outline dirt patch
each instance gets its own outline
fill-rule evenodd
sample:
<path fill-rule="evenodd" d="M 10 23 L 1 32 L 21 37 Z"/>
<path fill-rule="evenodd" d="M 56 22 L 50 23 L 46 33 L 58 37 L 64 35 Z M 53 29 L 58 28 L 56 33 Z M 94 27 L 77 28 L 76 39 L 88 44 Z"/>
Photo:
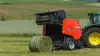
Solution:
<path fill-rule="evenodd" d="M 2 8 L 0 8 L 0 14 L 9 14 L 11 12 L 9 10 Z"/>

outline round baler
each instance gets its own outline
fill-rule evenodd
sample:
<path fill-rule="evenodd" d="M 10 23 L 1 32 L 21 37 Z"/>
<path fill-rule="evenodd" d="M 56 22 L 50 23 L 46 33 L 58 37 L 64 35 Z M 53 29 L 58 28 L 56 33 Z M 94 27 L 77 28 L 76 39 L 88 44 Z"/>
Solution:
<path fill-rule="evenodd" d="M 80 39 L 81 33 L 81 27 L 77 20 L 75 20 L 71 18 L 66 17 L 66 14 L 64 10 L 59 10 L 57 11 L 51 11 L 42 13 L 38 13 L 34 14 L 38 16 L 36 16 L 36 21 L 37 25 L 43 25 L 43 36 L 37 36 L 39 37 L 35 36 L 33 37 L 29 44 L 29 48 L 32 52 L 36 51 L 43 52 L 48 52 L 52 50 L 53 49 L 58 49 L 58 48 L 66 50 L 72 50 L 76 48 L 81 48 L 81 43 L 80 41 L 81 37 Z"/>

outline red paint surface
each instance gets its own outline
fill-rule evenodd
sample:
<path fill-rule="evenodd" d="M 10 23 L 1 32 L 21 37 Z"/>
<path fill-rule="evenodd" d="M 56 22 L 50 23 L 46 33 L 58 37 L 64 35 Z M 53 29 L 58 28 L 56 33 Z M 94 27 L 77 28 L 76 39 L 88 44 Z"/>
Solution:
<path fill-rule="evenodd" d="M 45 37 L 46 31 L 46 25 L 44 23 L 43 28 L 43 34 Z"/>
<path fill-rule="evenodd" d="M 80 39 L 81 31 L 81 27 L 77 20 L 71 19 L 72 18 L 67 18 L 63 20 L 62 27 L 62 33 L 66 35 L 70 35 L 71 36 L 76 40 Z"/>

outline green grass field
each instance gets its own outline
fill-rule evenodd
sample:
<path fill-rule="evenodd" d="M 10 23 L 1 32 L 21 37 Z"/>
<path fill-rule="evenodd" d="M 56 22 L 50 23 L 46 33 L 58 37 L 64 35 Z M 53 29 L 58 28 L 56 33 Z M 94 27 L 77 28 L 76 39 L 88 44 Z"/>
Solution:
<path fill-rule="evenodd" d="M 61 9 L 65 10 L 68 17 L 71 17 L 75 19 L 86 19 L 88 18 L 87 13 L 90 12 L 95 12 L 100 11 L 100 8 L 98 7 L 88 6 L 85 4 L 92 4 L 89 2 L 74 2 L 70 1 L 56 0 L 0 0 L 0 17 L 1 15 L 0 19 L 5 18 L 3 19 L 10 20 L 15 20 L 13 21 L 4 21 L 2 22 L 1 20 L 0 24 L 1 28 L 0 26 L 0 31 L 1 35 L 3 33 L 35 33 L 33 32 L 39 33 L 37 32 L 41 33 L 42 29 L 41 31 L 41 27 L 37 27 L 34 20 L 35 19 L 35 17 L 34 13 L 40 12 L 44 12 L 50 10 L 57 10 Z M 32 21 L 28 21 L 28 20 L 32 19 L 33 19 Z M 17 21 L 16 20 L 20 20 L 22 21 Z M 27 20 L 25 21 L 23 21 L 21 20 L 23 20 Z M 81 23 L 84 24 L 84 23 L 85 22 Z"/>
<path fill-rule="evenodd" d="M 90 6 L 85 5 L 88 4 L 92 4 L 89 2 L 71 2 L 73 1 L 67 2 L 66 0 L 66 2 L 62 0 L 0 0 L 0 20 L 3 16 L 4 19 L 9 20 L 14 20 L 14 21 L 0 21 L 0 33 L 4 33 L 0 35 L 0 36 L 4 35 L 8 37 L 0 37 L 0 56 L 100 56 L 100 48 L 94 49 L 87 48 L 76 50 L 71 51 L 65 50 L 67 51 L 63 50 L 55 50 L 49 53 L 45 52 L 41 53 L 37 52 L 30 52 L 30 50 L 28 48 L 28 44 L 31 39 L 31 37 L 9 37 L 8 38 L 9 34 L 7 35 L 6 33 L 14 32 L 9 36 L 17 36 L 15 35 L 17 34 L 13 35 L 13 33 L 19 33 L 25 32 L 25 33 L 29 32 L 30 33 L 37 32 L 41 32 L 40 28 L 38 27 L 36 27 L 35 23 L 31 21 L 17 21 L 19 22 L 15 21 L 15 20 L 28 20 L 35 19 L 34 13 L 40 12 L 44 12 L 50 10 L 57 10 L 62 9 L 66 11 L 68 17 L 71 17 L 75 19 L 86 19 L 88 18 L 87 13 L 90 12 L 98 12 L 100 11 L 100 7 Z M 81 22 L 82 24 L 85 22 Z"/>
<path fill-rule="evenodd" d="M 42 33 L 42 26 L 37 26 L 34 20 L 16 20 L 12 21 L 1 21 L 0 24 L 0 34 L 11 33 L 15 34 L 17 33 L 21 34 L 19 33 L 30 33 L 28 34 L 34 33 L 38 33 L 38 34 Z"/>
<path fill-rule="evenodd" d="M 70 51 L 66 50 L 55 50 L 49 53 L 45 52 L 40 53 L 38 52 L 30 52 L 29 47 L 28 49 L 28 44 L 31 39 L 31 37 L 0 37 L 0 56 L 100 56 L 100 55 L 99 51 L 100 53 L 100 48 L 94 49 L 87 48 Z"/>
<path fill-rule="evenodd" d="M 100 7 L 87 6 L 86 4 L 92 4 L 89 2 L 74 2 L 70 1 L 56 0 L 0 0 L 0 16 L 6 19 L 7 20 L 17 20 L 21 19 L 22 20 L 29 19 L 27 20 L 34 19 L 35 18 L 34 13 L 41 12 L 45 12 L 49 10 L 58 10 L 62 9 L 65 10 L 68 17 L 71 17 L 75 19 L 87 19 L 88 18 L 87 13 L 92 12 L 96 12 L 100 11 Z"/>

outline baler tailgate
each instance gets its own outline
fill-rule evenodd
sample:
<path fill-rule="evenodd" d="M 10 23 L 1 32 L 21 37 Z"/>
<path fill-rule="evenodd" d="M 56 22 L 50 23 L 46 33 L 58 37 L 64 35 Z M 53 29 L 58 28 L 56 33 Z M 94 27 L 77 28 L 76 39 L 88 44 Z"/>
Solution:
<path fill-rule="evenodd" d="M 62 23 L 62 19 L 66 18 L 66 16 L 65 11 L 61 10 L 57 10 L 59 11 L 54 11 L 42 13 L 38 13 L 34 15 L 37 15 L 36 19 L 36 23 L 39 25 L 46 24 L 61 24 Z"/>

